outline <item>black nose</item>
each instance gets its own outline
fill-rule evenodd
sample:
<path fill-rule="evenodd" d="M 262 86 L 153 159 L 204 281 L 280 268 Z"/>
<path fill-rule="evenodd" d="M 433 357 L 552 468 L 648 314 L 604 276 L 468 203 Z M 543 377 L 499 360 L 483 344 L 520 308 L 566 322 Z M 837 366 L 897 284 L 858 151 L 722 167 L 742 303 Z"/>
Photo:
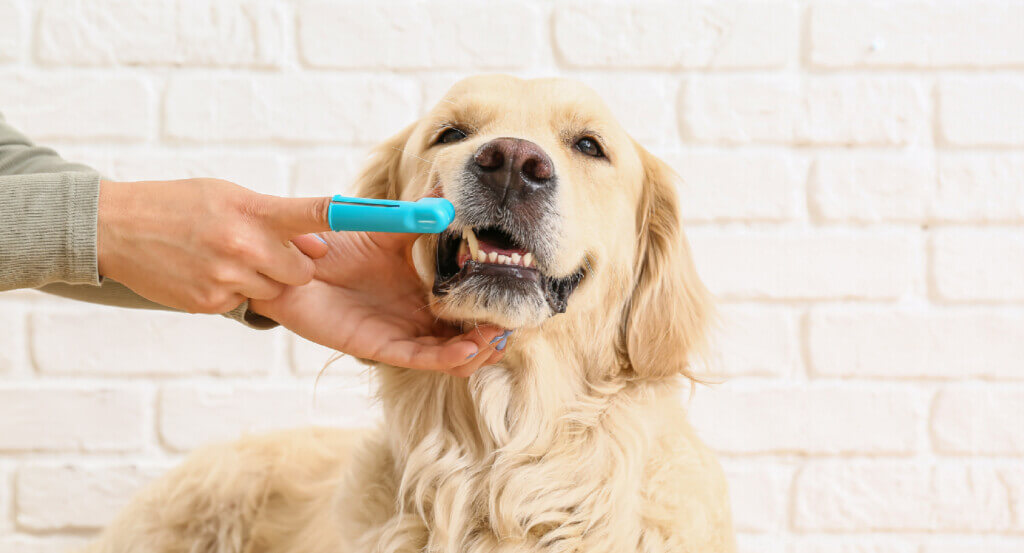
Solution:
<path fill-rule="evenodd" d="M 530 193 L 547 187 L 553 182 L 554 176 L 553 164 L 549 156 L 535 143 L 521 139 L 504 137 L 492 140 L 481 146 L 473 156 L 474 168 L 480 182 L 504 199 L 514 193 Z"/>

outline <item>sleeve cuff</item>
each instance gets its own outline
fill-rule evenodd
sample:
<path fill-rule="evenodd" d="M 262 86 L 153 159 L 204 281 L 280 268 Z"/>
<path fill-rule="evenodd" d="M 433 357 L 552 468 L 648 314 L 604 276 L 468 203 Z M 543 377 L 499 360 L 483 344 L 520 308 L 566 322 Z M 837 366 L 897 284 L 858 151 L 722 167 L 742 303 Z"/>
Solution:
<path fill-rule="evenodd" d="M 249 303 L 246 301 L 241 304 L 232 310 L 223 314 L 226 317 L 235 320 L 252 328 L 259 329 L 269 329 L 278 326 L 278 323 L 269 318 L 249 310 Z"/>
<path fill-rule="evenodd" d="M 99 285 L 96 236 L 100 176 L 95 173 L 66 172 L 60 173 L 4 176 L 0 185 L 4 192 L 0 200 L 0 289 L 33 288 L 52 282 Z"/>

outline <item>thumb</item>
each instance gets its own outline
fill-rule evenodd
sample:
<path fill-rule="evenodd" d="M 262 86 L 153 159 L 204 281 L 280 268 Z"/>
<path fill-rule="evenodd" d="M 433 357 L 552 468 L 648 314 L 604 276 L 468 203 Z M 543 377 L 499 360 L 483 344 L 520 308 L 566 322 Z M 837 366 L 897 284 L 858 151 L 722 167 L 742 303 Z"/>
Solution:
<path fill-rule="evenodd" d="M 268 224 L 285 238 L 292 238 L 301 234 L 329 231 L 328 213 L 331 201 L 331 197 L 305 198 L 287 198 L 268 196 L 266 200 L 265 211 Z"/>

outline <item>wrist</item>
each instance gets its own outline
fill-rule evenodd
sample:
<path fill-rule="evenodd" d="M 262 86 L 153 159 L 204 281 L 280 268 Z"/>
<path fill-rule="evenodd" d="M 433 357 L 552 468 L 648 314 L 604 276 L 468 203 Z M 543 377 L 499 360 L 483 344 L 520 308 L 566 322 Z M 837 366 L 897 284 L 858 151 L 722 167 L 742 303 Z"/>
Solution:
<path fill-rule="evenodd" d="M 117 259 L 116 253 L 118 240 L 124 233 L 124 215 L 128 211 L 125 206 L 125 183 L 100 180 L 97 219 L 97 266 L 100 276 L 115 278 Z"/>

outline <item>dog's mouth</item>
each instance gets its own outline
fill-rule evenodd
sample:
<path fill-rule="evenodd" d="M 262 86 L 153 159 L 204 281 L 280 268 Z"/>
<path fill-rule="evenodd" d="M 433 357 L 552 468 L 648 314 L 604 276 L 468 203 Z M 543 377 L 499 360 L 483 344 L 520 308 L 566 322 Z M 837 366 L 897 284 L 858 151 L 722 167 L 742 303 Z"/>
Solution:
<path fill-rule="evenodd" d="M 499 227 L 467 227 L 453 231 L 449 229 L 438 238 L 433 291 L 436 296 L 444 296 L 459 285 L 473 282 L 477 285 L 502 291 L 507 298 L 509 294 L 542 294 L 553 313 L 562 313 L 566 310 L 569 298 L 581 281 L 583 273 L 581 269 L 566 277 L 556 278 L 544 274 L 540 267 L 543 261 L 533 252 Z"/>

